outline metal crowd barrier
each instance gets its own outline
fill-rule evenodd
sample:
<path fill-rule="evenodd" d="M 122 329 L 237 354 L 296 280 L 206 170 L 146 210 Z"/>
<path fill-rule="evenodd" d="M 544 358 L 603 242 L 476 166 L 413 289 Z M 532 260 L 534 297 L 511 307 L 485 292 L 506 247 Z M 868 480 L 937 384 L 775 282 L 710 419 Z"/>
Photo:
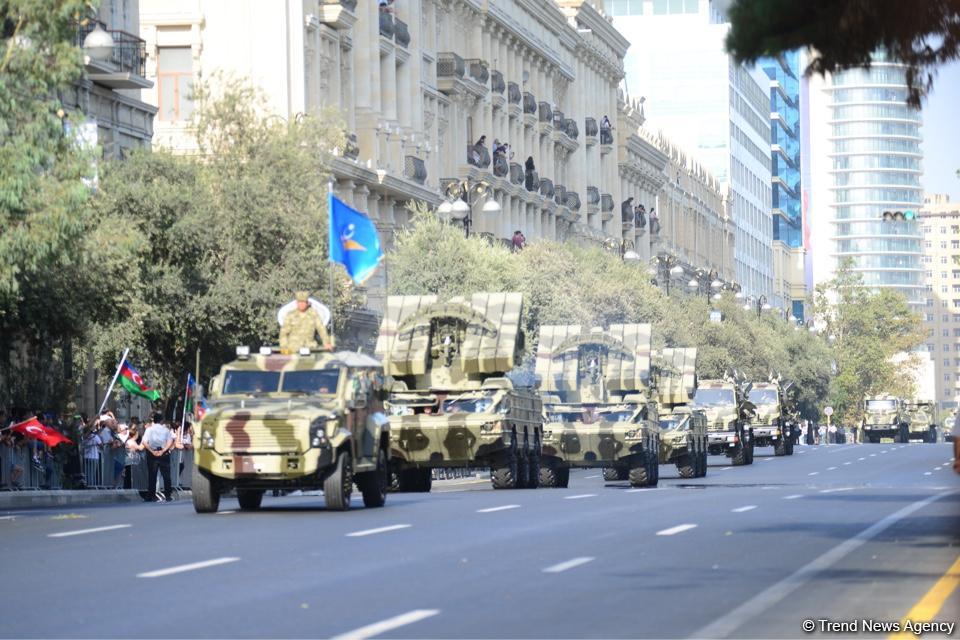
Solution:
<path fill-rule="evenodd" d="M 55 454 L 46 447 L 33 441 L 29 441 L 17 446 L 0 445 L 0 490 L 26 490 L 61 489 L 61 469 L 55 458 Z"/>
<path fill-rule="evenodd" d="M 194 453 L 193 449 L 173 449 L 170 454 L 171 484 L 174 498 L 179 498 L 182 491 L 190 489 L 190 479 L 192 472 Z M 143 493 L 150 493 L 149 480 L 149 470 L 146 452 L 140 452 L 138 463 L 131 466 L 130 476 L 131 480 L 130 487 Z M 157 476 L 156 486 L 152 488 L 152 493 L 163 495 L 163 475 L 158 471 Z"/>

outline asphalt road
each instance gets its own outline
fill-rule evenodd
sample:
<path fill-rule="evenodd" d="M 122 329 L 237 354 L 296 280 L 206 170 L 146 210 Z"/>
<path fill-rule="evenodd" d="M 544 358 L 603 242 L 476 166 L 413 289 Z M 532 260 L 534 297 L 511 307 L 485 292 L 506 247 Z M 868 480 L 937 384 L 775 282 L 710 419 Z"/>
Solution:
<path fill-rule="evenodd" d="M 575 471 L 568 489 L 496 491 L 481 482 L 437 483 L 433 494 L 391 494 L 385 507 L 325 513 L 322 496 L 266 498 L 261 512 L 239 513 L 235 499 L 223 499 L 219 515 L 198 516 L 188 501 L 0 513 L 0 637 L 142 638 L 193 637 L 404 637 L 408 638 L 851 637 L 816 622 L 897 622 L 912 611 L 915 618 L 955 623 L 960 617 L 960 478 L 952 472 L 950 444 L 800 446 L 793 457 L 774 458 L 771 449 L 759 449 L 753 466 L 732 468 L 713 456 L 707 478 L 681 481 L 672 467 L 662 466 L 659 488 L 632 490 L 627 483 L 604 483 L 598 471 Z M 815 633 L 804 634 L 803 620 L 814 620 Z"/>

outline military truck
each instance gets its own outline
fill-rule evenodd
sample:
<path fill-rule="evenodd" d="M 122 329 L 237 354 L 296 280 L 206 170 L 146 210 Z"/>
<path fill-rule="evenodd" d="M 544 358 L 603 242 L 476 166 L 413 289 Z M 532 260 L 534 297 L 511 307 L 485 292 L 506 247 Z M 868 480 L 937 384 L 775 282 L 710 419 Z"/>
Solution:
<path fill-rule="evenodd" d="M 432 469 L 447 467 L 489 467 L 494 489 L 535 488 L 539 485 L 540 452 L 543 431 L 541 399 L 534 389 L 516 387 L 508 376 L 522 355 L 524 335 L 520 326 L 523 298 L 521 293 L 475 293 L 469 299 L 458 297 L 440 303 L 434 295 L 389 296 L 376 347 L 392 383 L 386 406 L 391 426 L 390 466 L 396 478 L 396 490 L 426 492 L 432 487 Z"/>
<path fill-rule="evenodd" d="M 882 394 L 869 397 L 864 400 L 864 413 L 861 423 L 861 431 L 864 443 L 899 442 L 907 442 L 909 437 L 909 421 L 903 400 L 890 394 Z"/>
<path fill-rule="evenodd" d="M 926 443 L 937 443 L 938 411 L 936 403 L 932 401 L 914 401 L 906 404 L 906 411 L 909 419 L 908 434 L 908 440 L 919 440 Z"/>
<path fill-rule="evenodd" d="M 659 475 L 659 431 L 657 403 L 650 392 L 651 378 L 650 364 L 651 328 L 649 324 L 617 324 L 605 330 L 597 326 L 585 332 L 580 325 L 541 325 L 536 362 L 536 373 L 539 380 L 546 418 L 542 454 L 541 485 L 566 488 L 571 468 L 609 468 L 617 479 L 628 479 L 633 486 L 656 486 Z"/>
<path fill-rule="evenodd" d="M 755 406 L 755 416 L 752 421 L 752 429 L 753 443 L 755 447 L 773 446 L 775 456 L 793 455 L 794 449 L 794 433 L 797 428 L 798 417 L 790 393 L 794 386 L 792 382 L 785 382 L 776 377 L 771 376 L 770 382 L 753 382 L 747 399 Z"/>
<path fill-rule="evenodd" d="M 708 429 L 708 450 L 711 455 L 724 455 L 731 458 L 731 463 L 736 466 L 752 464 L 754 456 L 754 445 L 752 429 L 752 421 L 755 416 L 755 408 L 748 398 L 751 385 L 730 375 L 725 379 L 701 380 L 694 396 L 693 407 L 704 411 L 707 417 Z"/>
<path fill-rule="evenodd" d="M 704 477 L 707 472 L 708 447 L 707 420 L 705 411 L 690 407 L 697 387 L 696 372 L 696 348 L 666 348 L 654 354 L 656 385 L 656 392 L 661 412 L 659 423 L 661 434 L 659 452 L 659 464 L 675 464 L 681 478 L 693 478 Z"/>
<path fill-rule="evenodd" d="M 216 513 L 222 493 L 235 488 L 241 510 L 258 510 L 265 490 L 322 489 L 328 510 L 348 510 L 354 482 L 360 490 L 366 507 L 380 507 L 385 503 L 390 436 L 388 420 L 383 411 L 384 389 L 381 363 L 368 356 L 351 352 L 327 352 L 305 348 L 292 355 L 267 346 L 252 356 L 246 346 L 237 349 L 237 359 L 224 365 L 208 386 L 209 407 L 197 430 L 192 484 L 193 504 L 197 513 Z"/>

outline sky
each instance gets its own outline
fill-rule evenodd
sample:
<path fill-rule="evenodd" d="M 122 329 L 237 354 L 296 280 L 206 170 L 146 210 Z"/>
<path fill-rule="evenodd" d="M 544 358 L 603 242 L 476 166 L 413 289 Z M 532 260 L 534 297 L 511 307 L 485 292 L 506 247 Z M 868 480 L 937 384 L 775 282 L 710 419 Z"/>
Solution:
<path fill-rule="evenodd" d="M 924 155 L 922 184 L 926 193 L 945 193 L 949 195 L 951 202 L 960 202 L 960 180 L 955 172 L 960 168 L 960 62 L 954 62 L 941 68 L 934 80 L 932 92 L 923 106 L 922 113 L 923 124 L 922 133 L 924 139 L 922 145 Z"/>

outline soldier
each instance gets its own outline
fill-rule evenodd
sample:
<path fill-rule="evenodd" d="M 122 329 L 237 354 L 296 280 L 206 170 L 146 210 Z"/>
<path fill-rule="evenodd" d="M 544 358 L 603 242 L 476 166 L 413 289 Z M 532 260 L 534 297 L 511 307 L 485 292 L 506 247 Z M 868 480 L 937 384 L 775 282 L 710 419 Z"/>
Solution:
<path fill-rule="evenodd" d="M 296 292 L 297 309 L 287 314 L 280 332 L 280 348 L 287 351 L 295 351 L 302 347 L 317 348 L 318 345 L 314 335 L 318 332 L 324 349 L 332 350 L 333 345 L 322 320 L 316 310 L 312 308 L 309 302 L 309 293 L 304 291 Z"/>

